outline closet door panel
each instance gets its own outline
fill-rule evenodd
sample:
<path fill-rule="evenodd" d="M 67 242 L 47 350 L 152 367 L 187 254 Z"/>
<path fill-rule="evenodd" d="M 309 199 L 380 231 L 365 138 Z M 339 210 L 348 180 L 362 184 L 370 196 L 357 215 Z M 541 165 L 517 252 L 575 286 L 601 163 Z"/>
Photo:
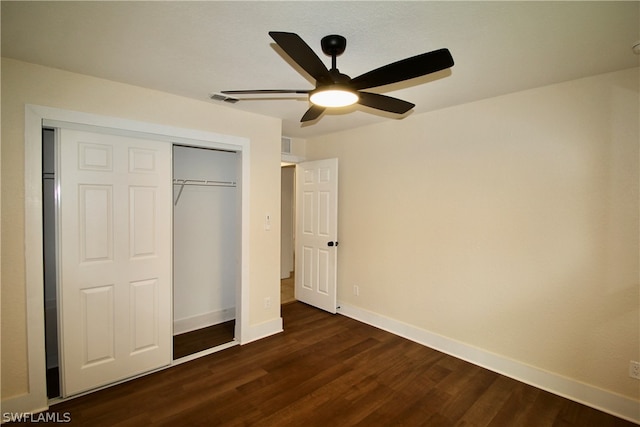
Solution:
<path fill-rule="evenodd" d="M 132 258 L 157 256 L 156 245 L 156 212 L 158 208 L 156 201 L 156 189 L 152 187 L 130 187 L 130 234 L 130 253 Z"/>
<path fill-rule="evenodd" d="M 112 285 L 98 287 L 85 289 L 81 290 L 81 316 L 82 336 L 83 342 L 82 349 L 84 350 L 82 368 L 84 369 L 88 368 L 92 365 L 103 363 L 111 362 L 115 359 L 114 332 L 114 322 L 115 318 L 114 307 L 114 290 Z"/>
<path fill-rule="evenodd" d="M 113 260 L 113 221 L 112 186 L 108 185 L 79 185 L 79 212 L 80 216 L 78 224 L 78 232 L 80 236 L 80 249 L 81 253 L 80 258 L 83 263 L 92 262 Z"/>
<path fill-rule="evenodd" d="M 171 143 L 65 129 L 60 130 L 60 272 L 62 365 L 62 393 L 64 398 L 167 365 L 171 362 L 171 248 Z"/>
<path fill-rule="evenodd" d="M 158 332 L 160 328 L 159 322 L 158 303 L 158 281 L 154 279 L 130 283 L 130 312 L 131 344 L 130 353 L 134 353 L 152 350 L 157 348 L 159 344 L 158 339 Z"/>

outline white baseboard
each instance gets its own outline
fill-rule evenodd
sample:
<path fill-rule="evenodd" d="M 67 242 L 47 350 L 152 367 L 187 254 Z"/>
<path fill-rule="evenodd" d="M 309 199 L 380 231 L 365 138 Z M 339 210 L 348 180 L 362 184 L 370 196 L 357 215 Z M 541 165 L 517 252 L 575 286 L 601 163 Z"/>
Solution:
<path fill-rule="evenodd" d="M 283 332 L 283 322 L 281 317 L 276 319 L 262 323 L 257 325 L 251 326 L 244 331 L 241 336 L 242 338 L 240 344 L 244 345 L 249 343 L 278 333 Z"/>
<path fill-rule="evenodd" d="M 338 313 L 442 352 L 538 388 L 605 412 L 623 419 L 640 424 L 640 402 L 626 397 L 561 376 L 451 339 L 376 313 L 340 302 Z"/>
<path fill-rule="evenodd" d="M 173 323 L 173 335 L 177 335 L 217 324 L 235 319 L 236 315 L 236 311 L 235 307 L 219 310 L 181 319 L 175 319 Z"/>
<path fill-rule="evenodd" d="M 2 400 L 1 403 L 0 425 L 10 421 L 12 416 L 16 416 L 17 414 L 36 413 L 42 412 L 49 409 L 47 397 L 34 392 Z"/>

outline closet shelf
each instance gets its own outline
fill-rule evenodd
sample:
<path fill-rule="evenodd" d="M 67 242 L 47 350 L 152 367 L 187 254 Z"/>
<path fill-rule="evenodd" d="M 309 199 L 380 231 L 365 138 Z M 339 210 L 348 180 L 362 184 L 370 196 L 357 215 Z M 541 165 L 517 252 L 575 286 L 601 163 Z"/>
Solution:
<path fill-rule="evenodd" d="M 173 206 L 177 205 L 183 190 L 185 186 L 206 186 L 229 187 L 236 187 L 236 181 L 221 181 L 213 180 L 191 179 L 173 179 L 173 185 L 180 185 L 180 189 Z"/>

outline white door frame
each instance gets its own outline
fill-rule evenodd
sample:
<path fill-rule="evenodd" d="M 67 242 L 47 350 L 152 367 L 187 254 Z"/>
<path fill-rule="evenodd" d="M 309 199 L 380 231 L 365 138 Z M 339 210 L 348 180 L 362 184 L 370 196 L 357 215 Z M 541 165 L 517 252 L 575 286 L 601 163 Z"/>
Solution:
<path fill-rule="evenodd" d="M 246 138 L 149 123 L 35 105 L 26 104 L 25 109 L 25 173 L 24 180 L 25 202 L 25 266 L 28 370 L 28 396 L 21 396 L 3 402 L 5 408 L 15 412 L 35 412 L 49 408 L 46 387 L 46 366 L 44 320 L 44 283 L 42 263 L 43 244 L 42 197 L 42 127 L 45 122 L 61 122 L 71 124 L 76 128 L 89 127 L 93 129 L 97 127 L 107 128 L 114 133 L 127 133 L 144 134 L 155 139 L 195 146 L 211 147 L 237 151 L 240 155 L 241 173 L 239 182 L 241 197 L 240 252 L 239 281 L 236 293 L 236 340 L 242 345 L 244 336 L 249 336 L 249 240 L 243 237 L 249 235 L 250 141 Z"/>

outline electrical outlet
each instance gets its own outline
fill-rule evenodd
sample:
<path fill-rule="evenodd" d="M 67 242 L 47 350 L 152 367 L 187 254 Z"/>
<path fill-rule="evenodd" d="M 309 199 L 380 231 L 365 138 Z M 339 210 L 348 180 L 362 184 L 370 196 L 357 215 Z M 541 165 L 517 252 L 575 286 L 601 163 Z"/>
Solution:
<path fill-rule="evenodd" d="M 636 379 L 640 379 L 640 362 L 636 361 L 630 361 L 629 368 L 629 376 Z"/>
<path fill-rule="evenodd" d="M 353 290 L 353 292 L 355 296 L 359 296 L 359 287 L 358 285 L 354 285 Z"/>
<path fill-rule="evenodd" d="M 267 309 L 271 307 L 271 298 L 269 297 L 265 297 L 264 302 L 264 309 Z"/>

